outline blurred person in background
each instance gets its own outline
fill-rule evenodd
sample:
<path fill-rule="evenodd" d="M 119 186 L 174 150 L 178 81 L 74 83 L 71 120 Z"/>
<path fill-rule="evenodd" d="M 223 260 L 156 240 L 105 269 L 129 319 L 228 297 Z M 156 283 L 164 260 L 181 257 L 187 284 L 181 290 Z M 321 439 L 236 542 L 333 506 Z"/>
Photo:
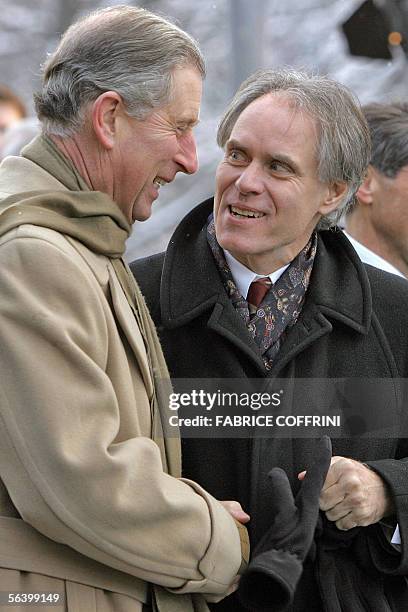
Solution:
<path fill-rule="evenodd" d="M 31 117 L 26 117 L 14 123 L 5 130 L 3 137 L 3 143 L 0 156 L 0 159 L 10 155 L 14 156 L 19 155 L 23 147 L 33 140 L 40 132 L 41 128 L 37 118 Z"/>
<path fill-rule="evenodd" d="M 370 161 L 370 134 L 359 104 L 344 86 L 318 74 L 313 76 L 289 70 L 261 70 L 243 83 L 222 117 L 217 138 L 224 155 L 215 175 L 215 196 L 197 206 L 178 224 L 166 251 L 131 264 L 157 327 L 171 375 L 176 379 L 245 379 L 248 390 L 285 378 L 289 381 L 347 379 L 387 379 L 390 383 L 390 397 L 367 407 L 367 438 L 342 424 L 342 430 L 333 442 L 333 456 L 320 498 L 320 516 L 310 515 L 309 529 L 314 529 L 314 544 L 301 551 L 286 525 L 306 507 L 288 503 L 275 525 L 275 531 L 286 532 L 286 564 L 282 564 L 281 584 L 295 584 L 281 609 L 274 597 L 276 591 L 263 591 L 260 581 L 253 580 L 252 590 L 265 597 L 261 605 L 248 610 L 290 610 L 296 612 L 387 612 L 407 609 L 408 537 L 408 474 L 405 405 L 399 403 L 400 381 L 408 376 L 408 286 L 404 280 L 362 263 L 342 231 L 333 229 L 354 199 Z M 265 539 L 273 524 L 275 498 L 284 491 L 298 495 L 304 469 L 316 452 L 313 440 L 295 435 L 288 438 L 274 431 L 261 437 L 183 439 L 183 475 L 198 481 L 219 499 L 237 499 L 252 518 L 248 525 L 254 558 L 266 571 L 276 546 L 266 549 Z M 213 606 L 214 611 L 235 612 L 246 609 L 251 583 L 244 574 L 237 592 Z M 361 423 L 362 399 L 358 393 L 338 405 Z M 276 487 L 267 476 L 276 465 L 285 471 L 291 484 Z M 376 438 L 370 427 L 377 417 L 396 429 Z M 328 408 L 325 394 L 311 398 L 325 415 Z M 402 533 L 402 544 L 398 545 L 397 523 Z"/>
<path fill-rule="evenodd" d="M 11 89 L 4 85 L 0 84 L 0 160 L 3 156 L 2 151 L 4 134 L 7 129 L 15 123 L 26 117 L 26 109 L 24 104 L 22 101 Z"/>
<path fill-rule="evenodd" d="M 373 103 L 362 108 L 369 126 L 372 143 L 371 159 L 367 174 L 357 192 L 355 203 L 348 212 L 345 218 L 345 228 L 346 234 L 363 262 L 400 276 L 408 277 L 408 102 L 387 104 Z"/>
<path fill-rule="evenodd" d="M 165 437 L 166 397 L 159 385 L 169 377 L 158 339 L 143 298 L 122 258 L 134 221 L 148 219 L 160 189 L 182 172 L 192 175 L 198 167 L 193 129 L 198 120 L 205 63 L 194 39 L 170 22 L 143 9 L 121 5 L 97 11 L 70 26 L 45 64 L 42 90 L 34 98 L 43 133 L 23 149 L 21 156 L 5 158 L 0 167 L 0 578 L 1 606 L 15 592 L 23 606 L 28 593 L 58 594 L 64 599 L 55 609 L 83 612 L 139 612 L 143 609 L 167 612 L 206 611 L 206 599 L 221 598 L 233 588 L 241 565 L 244 569 L 248 546 L 246 529 L 232 517 L 249 520 L 236 502 L 221 503 L 195 483 L 180 479 L 180 443 L 174 431 Z M 49 610 L 49 598 L 36 608 Z"/>

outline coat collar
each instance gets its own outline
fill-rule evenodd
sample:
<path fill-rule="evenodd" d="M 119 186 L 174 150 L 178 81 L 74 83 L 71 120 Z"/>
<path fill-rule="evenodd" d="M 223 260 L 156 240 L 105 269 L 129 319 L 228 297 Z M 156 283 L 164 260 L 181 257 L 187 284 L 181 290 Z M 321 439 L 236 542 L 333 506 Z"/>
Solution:
<path fill-rule="evenodd" d="M 259 350 L 249 337 L 246 329 L 227 296 L 207 242 L 206 231 L 206 222 L 214 201 L 210 198 L 191 211 L 178 226 L 169 243 L 164 262 L 161 289 L 162 324 L 171 329 L 187 324 L 208 310 L 208 326 L 240 346 L 243 351 L 257 357 L 260 364 Z M 293 327 L 284 344 L 285 350 L 281 357 L 289 359 L 306 343 L 332 330 L 331 320 L 337 320 L 361 334 L 367 334 L 370 327 L 372 304 L 370 287 L 366 271 L 349 242 L 341 231 L 319 231 L 317 252 L 305 303 L 299 323 Z"/>
<path fill-rule="evenodd" d="M 213 257 L 207 242 L 206 229 L 206 221 L 212 210 L 212 198 L 207 200 L 191 211 L 182 221 L 176 229 L 169 243 L 165 258 L 162 277 L 161 294 L 162 322 L 169 327 L 176 327 L 191 321 L 218 302 L 222 304 L 229 301 L 221 281 L 218 271 L 213 262 Z"/>

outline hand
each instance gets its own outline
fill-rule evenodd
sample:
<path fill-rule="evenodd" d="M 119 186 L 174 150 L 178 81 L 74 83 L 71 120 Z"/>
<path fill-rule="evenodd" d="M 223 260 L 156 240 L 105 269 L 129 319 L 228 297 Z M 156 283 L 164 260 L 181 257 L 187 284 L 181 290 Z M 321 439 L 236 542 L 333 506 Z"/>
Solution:
<path fill-rule="evenodd" d="M 285 472 L 279 468 L 275 468 L 268 474 L 272 481 L 273 493 L 273 499 L 271 504 L 274 520 L 271 528 L 258 545 L 256 553 L 269 548 L 282 549 L 297 555 L 303 561 L 306 556 L 312 543 L 319 512 L 319 495 L 322 489 L 330 465 L 331 455 L 331 440 L 326 436 L 317 442 L 314 457 L 314 461 L 307 473 L 295 500 L 293 496 L 290 484 Z"/>
<path fill-rule="evenodd" d="M 242 508 L 239 502 L 235 501 L 230 501 L 220 501 L 221 505 L 229 512 L 234 519 L 243 524 L 249 523 L 250 517 Z"/>
<path fill-rule="evenodd" d="M 362 463 L 348 458 L 334 456 L 332 460 L 320 497 L 320 509 L 324 511 L 328 520 L 334 522 L 339 530 L 348 530 L 358 526 L 367 526 L 377 522 L 393 512 L 393 504 L 385 482 L 378 474 Z"/>
<path fill-rule="evenodd" d="M 243 510 L 239 502 L 235 501 L 227 500 L 225 501 L 220 501 L 220 503 L 231 515 L 235 520 L 242 524 L 246 523 L 250 520 L 250 516 L 245 512 Z M 222 599 L 228 596 L 237 590 L 241 576 L 237 575 L 229 586 L 226 592 L 220 596 L 214 596 L 206 595 L 206 601 L 210 603 L 218 603 Z M 249 555 L 249 549 L 248 551 L 248 557 Z"/>
<path fill-rule="evenodd" d="M 313 462 L 295 499 L 286 473 L 281 468 L 274 468 L 269 474 L 273 487 L 270 501 L 271 511 L 271 526 L 258 544 L 247 569 L 241 578 L 238 593 L 241 601 L 253 612 L 272 609 L 276 611 L 285 609 L 292 601 L 298 581 L 303 570 L 303 561 L 311 548 L 319 514 L 319 496 L 330 464 L 331 454 L 331 443 L 329 437 L 325 437 L 316 444 Z"/>

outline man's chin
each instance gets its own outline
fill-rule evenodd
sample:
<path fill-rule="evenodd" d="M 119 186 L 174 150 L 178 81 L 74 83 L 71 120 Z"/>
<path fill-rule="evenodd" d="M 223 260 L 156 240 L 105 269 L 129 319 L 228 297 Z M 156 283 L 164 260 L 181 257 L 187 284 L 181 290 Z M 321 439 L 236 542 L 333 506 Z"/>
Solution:
<path fill-rule="evenodd" d="M 218 244 L 225 250 L 231 252 L 246 253 L 248 249 L 251 250 L 251 244 L 246 244 L 242 236 L 238 236 L 236 232 L 231 232 L 219 229 L 219 231 L 216 227 L 216 235 Z"/>
<path fill-rule="evenodd" d="M 151 217 L 152 211 L 152 203 L 148 204 L 147 204 L 142 207 L 140 205 L 136 205 L 133 209 L 132 218 L 133 216 L 133 222 L 137 221 L 139 222 L 143 222 L 147 220 Z"/>

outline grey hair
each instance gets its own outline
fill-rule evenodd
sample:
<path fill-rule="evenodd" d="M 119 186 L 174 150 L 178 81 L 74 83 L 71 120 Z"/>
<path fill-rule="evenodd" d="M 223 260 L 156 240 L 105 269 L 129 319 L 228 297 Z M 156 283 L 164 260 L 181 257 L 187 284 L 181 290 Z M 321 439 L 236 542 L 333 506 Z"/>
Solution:
<path fill-rule="evenodd" d="M 318 133 L 317 154 L 318 176 L 321 181 L 329 183 L 338 182 L 345 182 L 348 187 L 345 194 L 336 210 L 321 218 L 317 227 L 322 230 L 336 225 L 344 213 L 354 202 L 356 192 L 364 177 L 370 158 L 370 137 L 368 127 L 359 103 L 352 93 L 343 85 L 324 76 L 308 74 L 290 69 L 259 70 L 242 83 L 222 118 L 218 129 L 217 138 L 218 145 L 224 148 L 238 118 L 245 108 L 259 97 L 270 93 L 286 95 L 295 109 L 302 109 L 314 120 Z"/>
<path fill-rule="evenodd" d="M 58 47 L 43 66 L 43 88 L 34 97 L 36 111 L 46 133 L 66 137 L 78 132 L 84 123 L 86 109 L 101 93 L 112 90 L 120 94 L 129 115 L 138 119 L 144 119 L 152 110 L 168 102 L 172 94 L 172 73 L 175 68 L 189 66 L 194 67 L 201 76 L 205 76 L 204 60 L 196 42 L 185 32 L 169 21 L 144 9 L 125 5 L 121 5 L 95 11 L 70 26 L 63 36 Z"/>
<path fill-rule="evenodd" d="M 371 164 L 380 172 L 390 178 L 394 178 L 402 168 L 408 164 L 408 103 L 400 102 L 386 104 L 374 103 L 364 106 L 362 110 L 368 123 L 372 141 Z"/>

